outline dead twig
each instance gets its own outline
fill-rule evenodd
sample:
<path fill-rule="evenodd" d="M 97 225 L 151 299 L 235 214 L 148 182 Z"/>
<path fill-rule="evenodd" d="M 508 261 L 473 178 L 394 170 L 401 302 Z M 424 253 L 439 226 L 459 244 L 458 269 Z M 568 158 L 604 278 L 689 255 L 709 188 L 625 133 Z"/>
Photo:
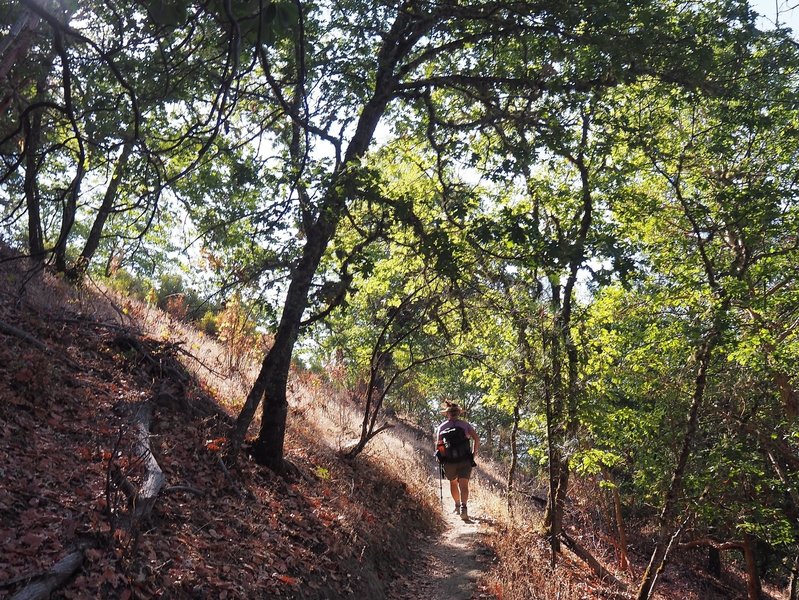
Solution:
<path fill-rule="evenodd" d="M 19 328 L 0 321 L 0 333 L 4 333 L 4 334 L 19 338 L 41 350 L 47 352 L 49 351 L 48 347 L 42 342 L 23 330 Z"/>

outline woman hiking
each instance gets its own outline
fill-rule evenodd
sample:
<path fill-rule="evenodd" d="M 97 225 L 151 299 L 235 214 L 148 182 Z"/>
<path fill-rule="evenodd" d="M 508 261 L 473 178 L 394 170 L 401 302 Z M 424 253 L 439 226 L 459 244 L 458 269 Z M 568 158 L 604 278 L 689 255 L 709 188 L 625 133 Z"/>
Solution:
<path fill-rule="evenodd" d="M 464 521 L 468 521 L 469 480 L 473 466 L 476 466 L 474 460 L 479 450 L 480 440 L 473 426 L 466 421 L 460 419 L 462 408 L 456 403 L 447 402 L 441 412 L 448 418 L 436 428 L 435 442 L 437 451 L 436 456 L 443 468 L 443 473 L 450 484 L 450 492 L 455 504 L 455 514 L 459 514 Z"/>

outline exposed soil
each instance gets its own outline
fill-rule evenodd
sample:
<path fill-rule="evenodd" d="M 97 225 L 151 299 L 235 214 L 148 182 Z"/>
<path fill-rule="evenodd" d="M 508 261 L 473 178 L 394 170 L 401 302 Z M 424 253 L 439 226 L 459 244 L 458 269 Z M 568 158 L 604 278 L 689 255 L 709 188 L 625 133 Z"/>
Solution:
<path fill-rule="evenodd" d="M 479 582 L 491 564 L 492 552 L 483 542 L 491 527 L 491 521 L 481 516 L 481 508 L 479 502 L 470 502 L 471 517 L 465 522 L 449 508 L 451 502 L 445 496 L 444 520 L 447 528 L 439 535 L 427 537 L 419 547 L 411 549 L 415 558 L 410 575 L 398 579 L 389 591 L 389 597 L 401 600 L 441 599 L 454 600 L 468 600 L 494 597 L 482 591 Z"/>

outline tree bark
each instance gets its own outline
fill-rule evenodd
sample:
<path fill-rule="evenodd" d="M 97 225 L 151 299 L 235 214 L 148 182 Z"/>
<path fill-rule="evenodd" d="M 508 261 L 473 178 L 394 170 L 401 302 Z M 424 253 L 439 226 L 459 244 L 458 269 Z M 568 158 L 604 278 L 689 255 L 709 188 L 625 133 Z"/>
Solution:
<path fill-rule="evenodd" d="M 630 570 L 630 565 L 627 552 L 627 543 L 625 523 L 622 512 L 622 504 L 618 486 L 612 474 L 609 469 L 605 469 L 604 476 L 612 484 L 612 495 L 614 510 L 614 517 L 616 522 L 618 537 L 619 559 L 619 568 L 624 571 Z"/>
<path fill-rule="evenodd" d="M 550 366 L 550 371 L 545 391 L 547 428 L 548 466 L 548 488 L 547 505 L 544 517 L 544 523 L 549 541 L 551 554 L 550 562 L 553 567 L 556 560 L 556 555 L 560 548 L 561 511 L 557 507 L 558 489 L 562 459 L 561 437 L 558 433 L 559 426 L 558 421 L 562 416 L 563 409 L 561 371 L 560 338 L 554 331 L 546 335 L 545 344 L 549 346 Z M 551 309 L 554 315 L 560 311 L 560 287 L 551 279 Z"/>
<path fill-rule="evenodd" d="M 721 577 L 721 557 L 719 549 L 711 545 L 708 549 L 707 572 L 716 577 Z"/>
<path fill-rule="evenodd" d="M 83 275 L 88 267 L 99 245 L 106 222 L 112 211 L 118 195 L 118 189 L 123 177 L 123 171 L 129 160 L 133 146 L 133 141 L 129 139 L 124 142 L 121 153 L 117 160 L 109 183 L 87 239 L 75 269 L 77 276 Z"/>
<path fill-rule="evenodd" d="M 337 167 L 326 194 L 320 204 L 317 219 L 312 223 L 306 218 L 306 241 L 300 261 L 292 274 L 274 344 L 265 357 L 259 374 L 231 434 L 231 449 L 239 448 L 262 396 L 263 404 L 261 428 L 253 449 L 253 456 L 258 463 L 276 470 L 282 470 L 288 409 L 286 390 L 293 349 L 297 339 L 303 314 L 308 304 L 309 290 L 323 255 L 343 215 L 348 196 L 353 191 L 349 171 L 367 151 L 377 126 L 389 103 L 393 99 L 398 81 L 397 69 L 421 37 L 427 33 L 434 23 L 432 18 L 414 15 L 409 12 L 399 11 L 390 30 L 386 35 L 377 56 L 376 76 L 373 94 L 363 109 L 342 161 Z"/>
<path fill-rule="evenodd" d="M 143 462 L 145 476 L 141 486 L 133 500 L 133 507 L 132 516 L 134 520 L 148 519 L 157 498 L 165 482 L 166 478 L 152 452 L 150 444 L 150 431 L 153 414 L 153 408 L 151 402 L 146 402 L 138 407 L 134 419 L 135 430 L 134 428 L 136 454 Z"/>
<path fill-rule="evenodd" d="M 799 554 L 797 554 L 792 565 L 788 593 L 788 600 L 799 600 Z"/>
<path fill-rule="evenodd" d="M 556 278 L 551 276 L 553 325 L 551 357 L 553 374 L 554 417 L 561 422 L 556 425 L 560 431 L 557 440 L 559 445 L 556 477 L 550 472 L 550 489 L 556 481 L 556 489 L 549 492 L 555 497 L 548 507 L 545 522 L 549 527 L 548 534 L 552 540 L 560 540 L 570 475 L 569 455 L 562 449 L 576 434 L 578 426 L 579 372 L 579 356 L 571 331 L 573 293 L 579 271 L 585 260 L 585 246 L 587 237 L 593 221 L 593 201 L 590 184 L 590 173 L 584 156 L 589 140 L 590 111 L 582 113 L 582 134 L 576 155 L 567 152 L 563 155 L 579 170 L 581 182 L 581 204 L 573 219 L 580 224 L 568 253 L 568 276 L 562 291 L 562 301 Z M 561 343 L 566 355 L 566 385 L 561 381 L 562 373 Z"/>
<path fill-rule="evenodd" d="M 756 554 L 752 538 L 748 533 L 744 533 L 743 540 L 743 551 L 746 564 L 747 578 L 747 596 L 748 600 L 761 600 L 762 589 L 757 567 Z"/>
<path fill-rule="evenodd" d="M 47 351 L 48 349 L 46 345 L 26 332 L 14 326 L 7 324 L 0 320 L 0 333 L 16 337 L 34 346 L 40 350 Z"/>
<path fill-rule="evenodd" d="M 82 184 L 86 171 L 86 156 L 83 138 L 75 116 L 72 100 L 72 77 L 69 59 L 65 46 L 62 32 L 58 29 L 54 29 L 54 45 L 59 55 L 61 61 L 63 102 L 65 111 L 69 119 L 77 150 L 77 156 L 75 156 L 75 174 L 62 199 L 63 206 L 60 232 L 53 251 L 56 269 L 62 273 L 67 273 L 67 257 L 68 241 L 75 223 L 77 211 L 77 204 Z"/>
<path fill-rule="evenodd" d="M 565 545 L 587 564 L 599 579 L 606 582 L 609 582 L 622 589 L 627 587 L 601 565 L 592 554 L 564 531 L 561 535 Z"/>
<path fill-rule="evenodd" d="M 81 566 L 84 560 L 84 554 L 81 550 L 69 554 L 53 565 L 49 571 L 13 595 L 10 600 L 45 600 L 50 598 L 51 594 L 65 583 Z"/>
<path fill-rule="evenodd" d="M 507 507 L 510 515 L 513 516 L 513 495 L 515 483 L 515 478 L 518 461 L 518 455 L 517 440 L 520 416 L 520 399 L 517 399 L 513 409 L 513 423 L 510 436 L 511 458 L 511 462 L 508 469 L 507 486 Z M 523 397 L 521 393 L 519 397 Z"/>
<path fill-rule="evenodd" d="M 36 110 L 30 117 L 26 117 L 24 122 L 25 142 L 25 174 L 23 186 L 26 202 L 28 221 L 28 246 L 30 255 L 34 260 L 43 261 L 45 257 L 44 240 L 41 219 L 41 200 L 37 181 L 39 165 L 39 155 L 41 140 L 42 114 L 41 110 Z M 37 97 L 42 96 L 45 82 L 41 80 L 37 83 Z"/>
<path fill-rule="evenodd" d="M 688 460 L 698 426 L 700 410 L 703 404 L 709 366 L 713 349 L 720 334 L 716 331 L 712 331 L 705 342 L 697 351 L 697 373 L 695 378 L 693 395 L 681 448 L 659 520 L 658 533 L 655 547 L 637 593 L 637 600 L 648 600 L 651 596 L 659 575 L 664 567 L 671 545 L 679 538 L 680 530 L 672 530 L 677 511 L 679 498 Z"/>
<path fill-rule="evenodd" d="M 40 20 L 39 17 L 27 10 L 23 10 L 9 32 L 0 42 L 0 80 L 4 80 L 14 65 L 20 58 L 30 47 L 32 39 Z"/>
<path fill-rule="evenodd" d="M 283 312 L 274 343 L 264 359 L 255 388 L 262 387 L 264 399 L 260 432 L 252 450 L 256 462 L 277 471 L 281 471 L 283 467 L 284 445 L 288 408 L 286 389 L 294 345 L 297 339 L 301 320 L 307 304 L 310 287 L 325 248 L 332 235 L 334 223 L 324 228 L 319 227 L 309 233 L 300 264 L 293 274 L 284 305 Z M 240 417 L 236 428 L 243 427 L 245 432 L 249 422 L 244 425 Z"/>

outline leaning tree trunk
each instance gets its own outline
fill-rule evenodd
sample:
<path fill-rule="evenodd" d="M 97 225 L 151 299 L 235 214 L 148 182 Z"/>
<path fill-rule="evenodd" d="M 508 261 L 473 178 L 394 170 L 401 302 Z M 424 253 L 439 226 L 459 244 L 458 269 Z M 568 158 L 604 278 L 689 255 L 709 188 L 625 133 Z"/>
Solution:
<path fill-rule="evenodd" d="M 83 165 L 85 162 L 82 149 L 77 172 L 67 191 L 62 215 L 62 219 L 59 237 L 56 243 L 53 251 L 55 260 L 55 265 L 58 272 L 63 273 L 67 273 L 67 259 L 68 241 L 74 227 L 77 213 L 77 202 L 80 192 L 80 188 L 85 171 Z"/>
<path fill-rule="evenodd" d="M 307 223 L 306 241 L 300 261 L 292 275 L 274 344 L 265 357 L 259 374 L 231 434 L 231 449 L 235 451 L 239 448 L 262 396 L 264 400 L 261 430 L 252 451 L 256 462 L 280 470 L 284 465 L 283 452 L 288 410 L 286 390 L 293 350 L 298 334 L 303 314 L 307 306 L 310 287 L 322 257 L 343 215 L 347 197 L 353 187 L 349 173 L 368 149 L 378 124 L 395 93 L 399 78 L 396 72 L 421 38 L 435 25 L 435 19 L 405 11 L 399 11 L 390 30 L 384 37 L 376 59 L 377 69 L 373 93 L 363 109 L 354 132 L 341 163 L 337 167 L 326 194 L 320 205 L 317 220 Z"/>
<path fill-rule="evenodd" d="M 698 369 L 695 379 L 693 397 L 688 416 L 686 429 L 683 438 L 682 445 L 660 517 L 656 545 L 647 568 L 642 579 L 637 595 L 637 600 L 648 600 L 652 594 L 658 578 L 664 567 L 670 548 L 679 536 L 679 530 L 673 530 L 673 524 L 676 516 L 688 459 L 690 455 L 694 437 L 698 427 L 699 415 L 703 402 L 707 379 L 707 373 L 713 349 L 718 338 L 718 332 L 713 332 L 697 352 Z"/>
<path fill-rule="evenodd" d="M 123 177 L 123 172 L 129 160 L 133 146 L 133 139 L 126 139 L 120 155 L 117 159 L 110 181 L 107 187 L 100 207 L 95 217 L 93 224 L 75 268 L 74 276 L 78 278 L 85 273 L 100 243 L 105 225 L 113 210 L 118 194 L 118 190 Z"/>
<path fill-rule="evenodd" d="M 321 220 L 317 227 L 309 231 L 300 263 L 293 273 L 287 294 L 282 315 L 273 345 L 265 356 L 257 379 L 234 426 L 231 436 L 231 447 L 235 452 L 239 448 L 262 397 L 264 402 L 260 433 L 253 449 L 253 456 L 258 463 L 277 470 L 283 467 L 283 453 L 288 406 L 286 390 L 293 349 L 296 342 L 302 317 L 307 304 L 310 287 L 325 248 L 335 228 L 335 223 Z"/>

